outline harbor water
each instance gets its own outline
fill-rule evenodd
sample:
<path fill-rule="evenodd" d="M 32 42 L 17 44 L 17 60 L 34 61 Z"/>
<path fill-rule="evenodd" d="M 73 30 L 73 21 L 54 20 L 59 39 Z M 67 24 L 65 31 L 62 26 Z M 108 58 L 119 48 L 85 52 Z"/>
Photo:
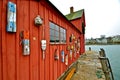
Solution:
<path fill-rule="evenodd" d="M 120 45 L 86 45 L 86 50 L 90 50 L 89 49 L 90 46 L 92 51 L 93 50 L 99 52 L 101 47 L 102 48 L 106 51 L 105 52 L 107 57 L 109 58 L 112 69 L 113 74 L 114 76 L 114 80 L 120 80 Z"/>

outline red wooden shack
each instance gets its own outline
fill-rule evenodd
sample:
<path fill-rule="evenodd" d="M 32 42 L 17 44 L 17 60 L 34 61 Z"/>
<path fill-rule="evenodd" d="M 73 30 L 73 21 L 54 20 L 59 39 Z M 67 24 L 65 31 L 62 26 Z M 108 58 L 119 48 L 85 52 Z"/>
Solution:
<path fill-rule="evenodd" d="M 84 10 L 80 10 L 75 12 L 72 11 L 73 9 L 71 8 L 71 13 L 65 16 L 48 0 L 0 0 L 0 80 L 55 80 L 60 76 L 61 76 L 64 71 L 85 51 L 84 37 L 85 31 L 85 17 Z"/>

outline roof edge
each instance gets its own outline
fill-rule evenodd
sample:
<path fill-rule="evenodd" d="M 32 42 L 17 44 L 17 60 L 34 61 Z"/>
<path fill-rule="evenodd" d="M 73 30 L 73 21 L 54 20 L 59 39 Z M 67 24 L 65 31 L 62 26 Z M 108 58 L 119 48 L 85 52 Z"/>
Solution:
<path fill-rule="evenodd" d="M 44 0 L 46 1 L 54 8 L 59 12 L 62 17 L 63 15 L 63 19 L 64 17 L 68 22 L 81 33 L 83 33 L 78 29 L 76 28 L 77 27 L 73 25 L 70 20 L 69 20 L 65 17 L 66 16 L 62 14 L 64 13 L 62 13 L 52 4 L 53 3 L 48 0 Z"/>
<path fill-rule="evenodd" d="M 75 20 L 76 19 L 81 18 L 84 13 L 84 9 L 82 9 L 77 11 L 76 11 L 68 14 L 64 16 L 67 18 L 67 19 L 71 21 L 71 20 Z M 79 12 L 79 17 L 78 15 Z"/>

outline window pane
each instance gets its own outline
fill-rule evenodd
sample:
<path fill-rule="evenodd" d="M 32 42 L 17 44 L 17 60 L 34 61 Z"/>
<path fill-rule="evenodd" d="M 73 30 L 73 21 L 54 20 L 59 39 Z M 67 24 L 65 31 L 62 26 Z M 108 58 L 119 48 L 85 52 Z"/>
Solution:
<path fill-rule="evenodd" d="M 53 29 L 54 29 L 54 25 L 55 27 L 54 23 L 50 22 L 50 28 Z"/>
<path fill-rule="evenodd" d="M 55 42 L 54 36 L 50 36 L 50 42 Z"/>
<path fill-rule="evenodd" d="M 60 41 L 58 36 L 57 38 L 56 36 L 56 42 L 59 42 Z"/>
<path fill-rule="evenodd" d="M 59 31 L 59 26 L 57 24 L 55 27 L 56 32 L 57 31 Z"/>
<path fill-rule="evenodd" d="M 58 37 L 59 37 L 59 32 L 57 31 L 55 31 L 55 36 Z"/>
<path fill-rule="evenodd" d="M 66 38 L 66 34 L 64 33 L 63 37 Z"/>
<path fill-rule="evenodd" d="M 60 37 L 60 42 L 62 42 L 62 39 Z"/>
<path fill-rule="evenodd" d="M 64 32 L 62 27 L 61 29 L 60 27 L 60 32 Z"/>
<path fill-rule="evenodd" d="M 66 34 L 64 34 L 64 38 L 63 36 L 64 39 L 64 42 L 66 42 Z"/>
<path fill-rule="evenodd" d="M 63 33 L 60 33 L 60 42 L 63 42 Z"/>
<path fill-rule="evenodd" d="M 62 41 L 65 43 L 66 41 L 67 40 Z"/>
<path fill-rule="evenodd" d="M 66 30 L 64 28 L 63 32 L 66 34 Z"/>
<path fill-rule="evenodd" d="M 52 29 L 50 29 L 50 35 L 54 36 L 54 30 Z"/>
<path fill-rule="evenodd" d="M 63 36 L 63 33 L 60 33 L 60 37 L 62 40 Z"/>

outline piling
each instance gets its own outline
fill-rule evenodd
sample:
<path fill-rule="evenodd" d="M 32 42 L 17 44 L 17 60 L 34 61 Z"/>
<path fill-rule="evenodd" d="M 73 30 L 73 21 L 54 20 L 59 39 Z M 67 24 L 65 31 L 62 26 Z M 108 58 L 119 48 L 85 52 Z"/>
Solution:
<path fill-rule="evenodd" d="M 114 80 L 114 79 L 111 67 L 109 60 L 106 56 L 105 51 L 102 47 L 100 50 L 102 51 L 99 51 L 100 57 L 99 57 L 102 67 L 102 69 L 105 75 L 106 80 Z"/>
<path fill-rule="evenodd" d="M 91 51 L 91 47 L 89 47 L 89 51 Z"/>
<path fill-rule="evenodd" d="M 100 56 L 102 57 L 106 57 L 105 51 L 102 47 L 99 52 Z"/>

